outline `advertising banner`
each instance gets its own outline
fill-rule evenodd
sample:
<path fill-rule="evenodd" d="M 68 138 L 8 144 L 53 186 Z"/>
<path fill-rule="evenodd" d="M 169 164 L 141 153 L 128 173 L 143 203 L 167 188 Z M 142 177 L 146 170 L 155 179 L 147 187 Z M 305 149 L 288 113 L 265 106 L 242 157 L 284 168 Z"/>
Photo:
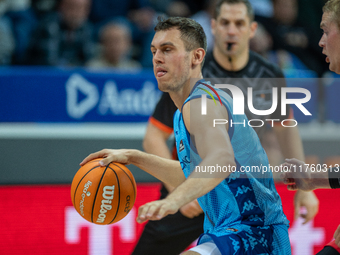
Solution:
<path fill-rule="evenodd" d="M 132 210 L 124 219 L 112 225 L 101 226 L 87 222 L 73 208 L 70 196 L 70 185 L 14 186 L 0 186 L 0 213 L 2 217 L 0 225 L 0 254 L 5 255 L 43 255 L 47 254 L 52 255 L 79 255 L 130 255 L 145 225 L 136 223 L 138 207 L 145 203 L 159 198 L 159 183 L 138 183 L 137 188 L 137 200 Z M 320 201 L 320 208 L 316 218 L 306 224 L 302 224 L 303 218 L 294 219 L 294 211 L 293 202 L 294 192 L 288 191 L 284 185 L 277 185 L 277 189 L 282 199 L 284 211 L 290 222 L 289 233 L 293 255 L 314 255 L 327 243 L 331 241 L 335 230 L 340 223 L 339 215 L 340 207 L 338 203 L 340 196 L 340 190 L 316 190 L 315 192 Z"/>
<path fill-rule="evenodd" d="M 161 93 L 157 88 L 157 84 L 152 71 L 146 71 L 134 73 L 96 72 L 91 72 L 84 69 L 28 68 L 0 68 L 0 122 L 105 122 L 145 122 L 152 113 Z"/>

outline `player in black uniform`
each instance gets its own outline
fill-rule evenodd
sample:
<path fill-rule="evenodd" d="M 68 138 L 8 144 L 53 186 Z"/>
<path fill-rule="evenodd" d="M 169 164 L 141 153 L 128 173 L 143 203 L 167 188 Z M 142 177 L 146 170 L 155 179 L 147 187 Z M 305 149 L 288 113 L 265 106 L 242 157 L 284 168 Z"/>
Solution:
<path fill-rule="evenodd" d="M 340 50 L 339 46 L 340 42 L 340 0 L 329 0 L 324 6 L 322 20 L 320 26 L 324 32 L 322 38 L 320 39 L 319 46 L 323 48 L 323 54 L 326 55 L 326 62 L 330 64 L 329 69 L 340 75 Z M 303 162 L 296 159 L 287 159 L 285 165 L 294 165 L 297 167 L 303 167 L 303 171 L 289 172 L 284 174 L 285 181 L 288 185 L 288 189 L 293 190 L 299 189 L 306 190 L 312 190 L 320 188 L 327 189 L 335 189 L 340 188 L 340 172 L 338 167 L 320 172 L 315 172 L 308 168 Z"/>
<path fill-rule="evenodd" d="M 217 3 L 215 16 L 212 22 L 212 30 L 215 37 L 215 43 L 213 52 L 207 54 L 203 70 L 203 78 L 229 77 L 221 80 L 223 84 L 232 78 L 240 78 L 231 82 L 245 91 L 248 86 L 252 86 L 255 100 L 253 102 L 255 109 L 267 109 L 271 107 L 272 87 L 286 86 L 281 83 L 271 83 L 272 79 L 265 83 L 259 83 L 259 79 L 252 78 L 280 78 L 284 77 L 282 71 L 277 67 L 269 63 L 256 53 L 249 51 L 249 40 L 254 35 L 257 26 L 253 19 L 253 12 L 249 0 L 224 0 Z M 166 217 L 159 221 L 149 221 L 146 225 L 141 237 L 132 255 L 146 255 L 159 254 L 166 255 L 179 254 L 203 232 L 203 217 L 201 208 L 195 200 L 180 209 L 178 213 Z M 154 113 L 149 121 L 143 144 L 145 151 L 167 158 L 173 158 L 167 146 L 166 142 L 172 133 L 172 119 L 176 108 L 168 94 L 164 93 L 157 105 Z M 295 157 L 303 160 L 304 156 L 300 137 L 297 128 L 285 128 L 275 125 L 274 130 L 277 135 L 285 157 Z M 318 201 L 314 194 L 300 191 L 295 196 L 297 215 L 301 205 L 308 209 L 306 221 L 314 217 L 318 210 Z M 285 119 L 293 118 L 291 116 L 281 116 L 279 110 L 270 116 L 264 116 L 260 118 Z M 163 186 L 161 192 L 163 199 L 172 188 Z M 263 136 L 265 126 L 256 130 L 260 138 Z M 246 105 L 245 111 L 249 119 L 254 119 Z"/>
<path fill-rule="evenodd" d="M 283 165 L 299 167 L 301 167 L 302 171 L 296 171 L 288 172 L 283 174 L 284 182 L 286 183 L 289 190 L 293 190 L 300 189 L 304 190 L 325 189 L 340 189 L 340 172 L 338 166 L 332 168 L 324 169 L 320 172 L 307 167 L 304 162 L 296 159 L 287 159 Z M 324 4 L 322 20 L 320 26 L 324 32 L 322 38 L 320 39 L 319 46 L 323 48 L 322 53 L 326 55 L 326 62 L 330 64 L 329 69 L 340 75 L 340 50 L 339 46 L 340 42 L 340 0 L 330 0 Z M 340 255 L 340 224 L 334 234 L 334 240 L 325 246 L 317 255 Z"/>

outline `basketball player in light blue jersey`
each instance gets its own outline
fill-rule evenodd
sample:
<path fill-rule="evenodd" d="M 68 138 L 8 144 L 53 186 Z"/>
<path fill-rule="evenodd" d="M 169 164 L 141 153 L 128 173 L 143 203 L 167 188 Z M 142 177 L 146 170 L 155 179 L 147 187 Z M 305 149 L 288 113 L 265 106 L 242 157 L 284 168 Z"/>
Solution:
<path fill-rule="evenodd" d="M 218 89 L 212 98 L 207 98 L 206 103 L 207 115 L 201 115 L 201 96 L 213 88 L 202 79 L 201 68 L 205 57 L 206 39 L 202 27 L 196 22 L 190 19 L 173 17 L 166 20 L 160 20 L 155 28 L 156 33 L 151 44 L 153 59 L 154 71 L 160 90 L 168 92 L 178 109 L 173 120 L 178 153 L 180 161 L 167 159 L 133 149 L 112 150 L 107 149 L 91 154 L 82 161 L 81 165 L 95 158 L 104 157 L 99 163 L 104 166 L 113 161 L 125 164 L 133 164 L 176 189 L 164 199 L 148 203 L 139 208 L 137 220 L 140 224 L 148 220 L 158 220 L 169 214 L 177 213 L 179 208 L 197 198 L 205 214 L 204 233 L 200 238 L 197 246 L 182 254 L 189 255 L 220 255 L 261 254 L 284 255 L 291 254 L 288 232 L 288 222 L 282 210 L 281 200 L 275 189 L 271 173 L 243 172 L 248 167 L 268 167 L 268 161 L 265 153 L 254 130 L 246 125 L 212 125 L 216 119 L 247 123 L 246 115 L 233 115 L 232 99 L 226 94 Z M 212 166 L 223 169 L 220 171 L 211 172 Z"/>

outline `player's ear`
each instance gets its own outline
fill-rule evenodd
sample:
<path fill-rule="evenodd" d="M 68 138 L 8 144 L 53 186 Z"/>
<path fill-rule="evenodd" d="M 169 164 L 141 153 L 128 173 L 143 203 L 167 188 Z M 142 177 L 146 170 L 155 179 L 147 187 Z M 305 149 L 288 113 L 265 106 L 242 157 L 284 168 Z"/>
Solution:
<path fill-rule="evenodd" d="M 254 37 L 258 27 L 258 23 L 254 21 L 250 24 L 250 38 L 253 38 Z"/>
<path fill-rule="evenodd" d="M 202 48 L 198 48 L 193 51 L 193 53 L 192 64 L 195 65 L 200 65 L 202 63 L 205 56 L 205 50 Z"/>

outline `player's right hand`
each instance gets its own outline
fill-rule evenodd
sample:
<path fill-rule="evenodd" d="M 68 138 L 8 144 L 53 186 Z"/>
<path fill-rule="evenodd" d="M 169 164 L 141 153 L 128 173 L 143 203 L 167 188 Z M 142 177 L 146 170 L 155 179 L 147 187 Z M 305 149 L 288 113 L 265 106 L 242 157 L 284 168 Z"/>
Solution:
<path fill-rule="evenodd" d="M 122 149 L 118 150 L 110 149 L 103 149 L 103 150 L 93 153 L 87 156 L 80 164 L 82 166 L 88 162 L 89 161 L 96 158 L 105 158 L 98 163 L 102 166 L 105 166 L 109 164 L 111 162 L 116 162 L 124 164 L 129 164 L 128 159 L 128 151 L 130 150 Z"/>
<path fill-rule="evenodd" d="M 193 218 L 199 216 L 203 211 L 199 204 L 197 200 L 195 200 L 181 207 L 179 211 L 181 212 L 181 214 L 188 218 Z"/>

